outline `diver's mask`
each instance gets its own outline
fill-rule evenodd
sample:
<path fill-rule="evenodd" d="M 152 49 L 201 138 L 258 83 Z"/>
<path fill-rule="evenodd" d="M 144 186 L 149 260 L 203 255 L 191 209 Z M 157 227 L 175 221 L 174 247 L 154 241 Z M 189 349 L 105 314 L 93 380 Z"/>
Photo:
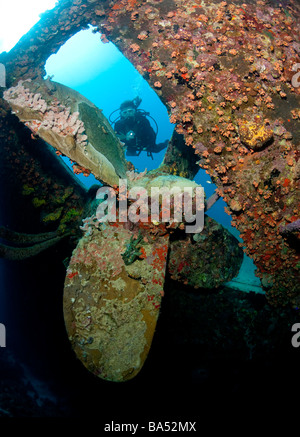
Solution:
<path fill-rule="evenodd" d="M 120 115 L 122 119 L 132 119 L 134 118 L 136 113 L 136 109 L 134 108 L 128 107 L 130 108 L 126 108 L 122 110 L 121 109 Z"/>

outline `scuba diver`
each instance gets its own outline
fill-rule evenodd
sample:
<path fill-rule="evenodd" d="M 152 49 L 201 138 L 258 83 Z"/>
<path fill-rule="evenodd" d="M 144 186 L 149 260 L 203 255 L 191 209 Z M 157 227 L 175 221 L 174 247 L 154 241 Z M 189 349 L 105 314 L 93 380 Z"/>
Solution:
<path fill-rule="evenodd" d="M 148 157 L 149 155 L 153 159 L 152 153 L 157 153 L 166 148 L 168 144 L 168 140 L 160 144 L 156 144 L 157 131 L 155 132 L 147 118 L 147 116 L 153 119 L 157 130 L 157 125 L 154 119 L 150 115 L 149 113 L 138 108 L 141 102 L 141 98 L 137 97 L 132 100 L 127 100 L 122 103 L 119 108 L 110 115 L 109 119 L 112 124 L 114 124 L 114 129 L 120 141 L 124 143 L 126 148 L 126 156 L 139 156 L 142 151 L 146 151 Z M 111 118 L 112 114 L 120 109 L 120 115 L 112 123 Z"/>

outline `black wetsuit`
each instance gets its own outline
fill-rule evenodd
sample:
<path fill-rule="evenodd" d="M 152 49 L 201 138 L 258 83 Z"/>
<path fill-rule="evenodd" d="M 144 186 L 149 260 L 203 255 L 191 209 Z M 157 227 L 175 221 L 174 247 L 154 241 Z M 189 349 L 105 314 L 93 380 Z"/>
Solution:
<path fill-rule="evenodd" d="M 150 124 L 148 120 L 145 116 L 138 112 L 134 118 L 128 119 L 121 119 L 116 122 L 114 130 L 119 137 L 122 142 L 124 142 L 127 149 L 126 154 L 130 156 L 134 156 L 138 155 L 143 149 L 150 153 L 156 153 L 160 151 L 167 146 L 167 142 L 157 145 L 155 144 L 156 135 Z M 134 137 L 130 139 L 126 139 L 126 134 L 131 131 L 134 132 Z"/>

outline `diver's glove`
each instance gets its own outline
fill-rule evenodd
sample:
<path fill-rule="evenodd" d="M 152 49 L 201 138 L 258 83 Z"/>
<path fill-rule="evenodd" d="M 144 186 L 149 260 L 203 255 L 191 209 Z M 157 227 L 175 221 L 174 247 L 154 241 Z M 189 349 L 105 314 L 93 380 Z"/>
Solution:
<path fill-rule="evenodd" d="M 141 104 L 142 100 L 139 96 L 135 97 L 133 100 L 133 104 L 134 104 L 137 109 L 140 104 Z"/>
<path fill-rule="evenodd" d="M 166 140 L 162 143 L 156 144 L 152 150 L 150 151 L 157 153 L 161 151 L 167 147 L 169 142 L 170 141 Z"/>
<path fill-rule="evenodd" d="M 135 133 L 133 131 L 129 131 L 128 133 L 127 131 L 126 137 L 126 141 L 129 141 L 134 139 L 135 137 Z"/>

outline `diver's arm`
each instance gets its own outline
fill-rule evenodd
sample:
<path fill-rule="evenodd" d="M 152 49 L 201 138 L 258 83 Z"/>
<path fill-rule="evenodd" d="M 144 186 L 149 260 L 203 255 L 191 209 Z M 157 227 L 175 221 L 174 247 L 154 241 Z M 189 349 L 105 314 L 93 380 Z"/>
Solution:
<path fill-rule="evenodd" d="M 126 127 L 123 122 L 117 121 L 114 128 L 116 134 L 120 140 L 121 141 L 125 143 L 126 143 Z"/>
<path fill-rule="evenodd" d="M 163 143 L 155 144 L 154 149 L 152 151 L 155 153 L 159 153 L 159 152 L 167 147 L 169 142 L 168 140 L 165 140 Z"/>
<path fill-rule="evenodd" d="M 116 132 L 117 137 L 121 140 L 119 141 L 125 142 L 126 140 L 126 136 L 125 134 Z"/>

